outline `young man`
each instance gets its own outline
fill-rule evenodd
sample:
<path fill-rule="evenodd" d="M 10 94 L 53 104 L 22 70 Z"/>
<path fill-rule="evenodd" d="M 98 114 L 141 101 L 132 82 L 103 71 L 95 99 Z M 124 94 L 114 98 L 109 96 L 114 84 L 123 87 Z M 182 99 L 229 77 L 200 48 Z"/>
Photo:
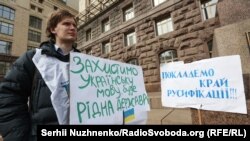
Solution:
<path fill-rule="evenodd" d="M 0 133 L 3 137 L 4 141 L 31 141 L 36 140 L 37 129 L 37 125 L 46 124 L 58 124 L 58 119 L 50 97 L 51 95 L 51 91 L 46 84 L 39 70 L 35 65 L 32 59 L 36 52 L 35 50 L 30 50 L 16 60 L 13 65 L 10 71 L 6 75 L 3 82 L 0 83 Z M 41 43 L 40 47 L 42 56 L 51 57 L 60 62 L 69 62 L 69 54 L 71 51 L 80 52 L 73 47 L 77 37 L 77 30 L 76 21 L 73 15 L 65 10 L 58 10 L 52 14 L 48 21 L 46 31 L 47 35 L 50 39 L 49 41 Z"/>

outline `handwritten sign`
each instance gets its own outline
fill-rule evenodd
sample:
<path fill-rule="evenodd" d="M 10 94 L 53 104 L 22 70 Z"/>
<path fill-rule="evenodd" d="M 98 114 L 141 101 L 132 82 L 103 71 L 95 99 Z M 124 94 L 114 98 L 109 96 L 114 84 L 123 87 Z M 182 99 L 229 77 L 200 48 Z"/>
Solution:
<path fill-rule="evenodd" d="M 220 57 L 198 61 L 191 63 L 185 64 L 178 62 L 179 63 L 161 64 L 161 78 L 162 98 L 162 102 L 163 106 L 170 107 L 175 107 L 179 108 L 190 107 L 199 109 L 240 113 L 247 114 L 245 95 L 243 82 L 241 65 L 240 56 L 236 55 L 234 56 L 230 56 Z"/>
<path fill-rule="evenodd" d="M 145 90 L 142 70 L 141 67 L 137 66 L 109 60 L 83 54 L 79 53 L 71 53 L 70 56 L 70 124 L 120 124 L 139 123 L 146 120 L 147 117 L 145 113 L 149 110 L 148 98 Z"/>

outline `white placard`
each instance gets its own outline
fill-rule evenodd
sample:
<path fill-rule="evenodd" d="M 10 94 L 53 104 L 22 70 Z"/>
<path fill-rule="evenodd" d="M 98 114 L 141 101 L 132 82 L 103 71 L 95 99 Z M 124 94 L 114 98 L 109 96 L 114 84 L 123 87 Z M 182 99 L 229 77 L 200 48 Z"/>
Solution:
<path fill-rule="evenodd" d="M 147 116 L 146 112 L 149 110 L 148 98 L 145 89 L 143 77 L 142 68 L 138 66 L 128 64 L 110 60 L 106 59 L 99 58 L 92 56 L 80 53 L 71 53 L 70 56 L 70 124 L 142 124 L 146 122 Z"/>
<path fill-rule="evenodd" d="M 200 109 L 216 111 L 221 111 L 247 114 L 246 102 L 245 97 L 241 64 L 240 57 L 239 55 L 230 56 L 220 57 L 202 60 L 191 63 L 185 64 L 178 63 L 162 64 L 160 69 L 161 77 L 162 101 L 163 106 L 168 107 L 172 107 L 181 108 L 190 107 Z"/>

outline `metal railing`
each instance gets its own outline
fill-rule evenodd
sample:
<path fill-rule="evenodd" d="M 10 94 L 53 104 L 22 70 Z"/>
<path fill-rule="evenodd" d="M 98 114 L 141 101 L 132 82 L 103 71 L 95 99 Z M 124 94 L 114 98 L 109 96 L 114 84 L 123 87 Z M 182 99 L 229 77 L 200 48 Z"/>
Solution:
<path fill-rule="evenodd" d="M 94 17 L 98 14 L 100 13 L 116 2 L 120 0 L 94 0 L 89 4 L 87 5 L 89 6 L 86 6 L 85 10 L 79 13 L 76 17 L 77 21 L 78 21 L 78 25 L 80 26 L 84 24 L 88 21 Z"/>

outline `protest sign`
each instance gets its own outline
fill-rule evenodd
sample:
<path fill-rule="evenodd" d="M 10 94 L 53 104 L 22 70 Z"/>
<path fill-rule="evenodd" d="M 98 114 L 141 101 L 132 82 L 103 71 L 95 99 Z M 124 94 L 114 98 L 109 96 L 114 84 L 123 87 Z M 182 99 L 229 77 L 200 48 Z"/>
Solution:
<path fill-rule="evenodd" d="M 147 112 L 149 109 L 148 99 L 144 84 L 143 75 L 141 67 L 137 66 L 92 56 L 80 53 L 71 53 L 70 56 L 70 124 L 130 124 L 128 123 L 138 124 L 145 123 L 147 116 Z"/>
<path fill-rule="evenodd" d="M 180 108 L 189 107 L 200 109 L 217 111 L 221 111 L 246 114 L 247 113 L 245 96 L 241 64 L 240 57 L 239 55 L 230 56 L 220 57 L 202 60 L 191 63 L 185 64 L 179 62 L 175 63 L 176 62 L 161 65 L 161 80 L 162 98 L 162 102 L 163 106 Z"/>

